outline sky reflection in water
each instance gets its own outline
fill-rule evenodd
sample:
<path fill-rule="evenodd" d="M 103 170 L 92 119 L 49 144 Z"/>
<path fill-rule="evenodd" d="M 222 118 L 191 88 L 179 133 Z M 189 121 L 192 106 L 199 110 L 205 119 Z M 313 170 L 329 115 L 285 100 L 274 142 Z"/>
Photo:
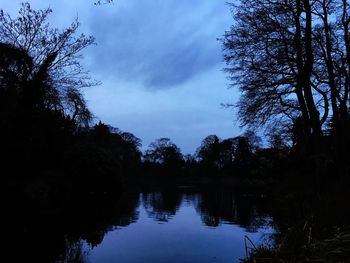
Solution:
<path fill-rule="evenodd" d="M 198 208 L 199 200 L 201 196 L 197 194 L 192 196 L 182 196 L 180 202 L 173 210 L 156 208 L 149 206 L 148 202 L 152 199 L 152 195 L 157 198 L 157 193 L 140 195 L 140 202 L 137 210 L 138 218 L 136 222 L 124 227 L 119 227 L 106 234 L 101 244 L 100 244 L 89 252 L 88 260 L 92 263 L 111 263 L 118 262 L 123 263 L 150 262 L 154 263 L 161 262 L 175 263 L 184 262 L 237 262 L 245 256 L 244 237 L 246 234 L 256 243 L 267 237 L 267 234 L 273 232 L 271 227 L 258 228 L 248 231 L 243 227 L 231 221 L 222 220 L 215 226 L 210 226 L 204 223 L 202 211 Z"/>

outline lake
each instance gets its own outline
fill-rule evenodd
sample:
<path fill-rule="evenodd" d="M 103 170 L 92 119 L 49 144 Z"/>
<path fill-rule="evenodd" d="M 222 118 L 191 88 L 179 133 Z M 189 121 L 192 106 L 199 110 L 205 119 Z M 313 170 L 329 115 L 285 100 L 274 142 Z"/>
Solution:
<path fill-rule="evenodd" d="M 98 244 L 94 244 L 84 241 L 83 249 L 86 254 L 87 261 L 93 263 L 144 263 L 177 262 L 189 263 L 196 262 L 209 263 L 239 262 L 239 258 L 245 258 L 245 236 L 249 237 L 253 243 L 258 244 L 269 238 L 273 232 L 272 222 L 269 216 L 260 211 L 258 206 L 253 202 L 256 197 L 244 196 L 239 196 L 228 190 L 221 189 L 201 191 L 189 188 L 171 189 L 159 191 L 135 192 L 123 198 L 133 207 L 126 207 L 124 202 L 119 203 L 124 207 L 117 208 L 115 225 L 110 227 Z"/>
<path fill-rule="evenodd" d="M 268 240 L 274 232 L 274 224 L 269 214 L 271 203 L 262 196 L 255 196 L 242 193 L 236 193 L 229 188 L 217 187 L 207 187 L 203 189 L 188 187 L 167 187 L 156 189 L 128 189 L 121 194 L 87 194 L 65 195 L 64 191 L 59 191 L 56 198 L 49 198 L 44 193 L 30 198 L 18 195 L 11 195 L 3 193 L 0 202 L 2 214 L 0 218 L 2 224 L 3 258 L 10 258 L 12 262 L 63 263 L 138 263 L 183 262 L 220 263 L 237 262 L 246 255 L 245 246 L 245 235 L 255 244 Z M 38 183 L 35 188 L 43 187 Z"/>

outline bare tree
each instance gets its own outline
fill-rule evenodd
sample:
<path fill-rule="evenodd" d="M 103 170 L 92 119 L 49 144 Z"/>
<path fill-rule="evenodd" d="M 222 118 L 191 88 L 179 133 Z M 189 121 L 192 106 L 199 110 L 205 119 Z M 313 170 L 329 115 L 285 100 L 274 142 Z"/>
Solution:
<path fill-rule="evenodd" d="M 94 38 L 83 34 L 76 36 L 79 25 L 77 19 L 67 28 L 63 30 L 51 27 L 47 20 L 52 11 L 50 8 L 42 10 L 33 10 L 28 2 L 22 4 L 17 17 L 13 18 L 1 9 L 0 12 L 0 42 L 14 47 L 28 54 L 32 61 L 32 66 L 28 75 L 28 79 L 38 76 L 45 63 L 47 75 L 46 81 L 48 84 L 45 91 L 46 103 L 48 107 L 63 111 L 80 122 L 88 122 L 91 118 L 91 114 L 87 109 L 80 89 L 99 84 L 97 81 L 92 81 L 88 73 L 82 66 L 80 61 L 82 57 L 81 51 L 89 46 L 94 44 Z"/>
<path fill-rule="evenodd" d="M 298 130 L 299 142 L 302 141 L 307 151 L 312 152 L 319 151 L 322 144 L 323 128 L 331 115 L 333 121 L 335 137 L 339 142 L 344 141 L 344 136 L 341 131 L 346 127 L 348 119 L 349 97 L 349 67 L 350 63 L 349 28 L 349 5 L 346 0 L 278 0 L 242 0 L 237 4 L 231 4 L 232 11 L 235 21 L 230 30 L 225 33 L 223 38 L 224 58 L 228 66 L 226 70 L 230 75 L 233 87 L 238 85 L 242 93 L 241 97 L 237 105 L 239 109 L 239 116 L 243 125 L 254 126 L 262 126 L 281 122 L 284 126 L 287 121 Z"/>

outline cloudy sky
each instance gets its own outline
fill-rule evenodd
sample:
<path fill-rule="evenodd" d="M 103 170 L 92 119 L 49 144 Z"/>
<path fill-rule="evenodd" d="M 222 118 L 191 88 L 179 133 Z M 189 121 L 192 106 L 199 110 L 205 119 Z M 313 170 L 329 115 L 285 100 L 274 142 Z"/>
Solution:
<path fill-rule="evenodd" d="M 228 88 L 229 82 L 221 69 L 226 65 L 222 62 L 221 45 L 218 40 L 233 21 L 225 0 L 116 0 L 114 5 L 93 6 L 93 0 L 30 0 L 29 3 L 35 8 L 51 7 L 54 12 L 49 20 L 56 27 L 66 27 L 77 17 L 81 23 L 80 31 L 95 36 L 97 44 L 85 51 L 83 64 L 91 73 L 92 77 L 101 81 L 101 86 L 89 88 L 84 92 L 90 108 L 96 116 L 96 120 L 100 120 L 122 130 L 131 132 L 142 139 L 145 148 L 154 140 L 161 137 L 171 138 L 185 153 L 193 153 L 205 136 L 215 134 L 222 138 L 237 136 L 240 130 L 233 111 L 221 107 L 220 103 L 231 103 L 237 100 L 237 92 Z M 15 0 L 0 0 L 0 7 L 15 16 L 21 1 Z"/>

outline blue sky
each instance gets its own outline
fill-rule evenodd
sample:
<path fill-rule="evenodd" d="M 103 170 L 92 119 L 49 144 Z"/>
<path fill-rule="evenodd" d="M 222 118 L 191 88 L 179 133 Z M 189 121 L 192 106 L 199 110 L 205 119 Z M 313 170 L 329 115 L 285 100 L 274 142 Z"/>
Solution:
<path fill-rule="evenodd" d="M 54 11 L 50 19 L 54 27 L 66 27 L 77 17 L 81 23 L 80 31 L 95 37 L 97 45 L 85 50 L 83 64 L 91 73 L 92 77 L 101 81 L 103 85 L 86 89 L 84 93 L 90 108 L 98 120 L 132 133 L 142 139 L 145 148 L 154 140 L 161 137 L 168 137 L 178 145 L 184 153 L 193 153 L 200 144 L 201 140 L 208 135 L 215 134 L 222 138 L 237 136 L 241 133 L 233 110 L 221 108 L 220 103 L 232 103 L 237 100 L 238 92 L 228 88 L 230 84 L 222 70 L 226 65 L 222 62 L 221 43 L 217 41 L 233 22 L 225 0 L 117 0 L 113 5 L 94 6 L 92 0 L 32 0 L 28 2 L 35 8 L 51 7 Z M 0 7 L 14 16 L 22 1 L 12 0 L 0 0 Z"/>

